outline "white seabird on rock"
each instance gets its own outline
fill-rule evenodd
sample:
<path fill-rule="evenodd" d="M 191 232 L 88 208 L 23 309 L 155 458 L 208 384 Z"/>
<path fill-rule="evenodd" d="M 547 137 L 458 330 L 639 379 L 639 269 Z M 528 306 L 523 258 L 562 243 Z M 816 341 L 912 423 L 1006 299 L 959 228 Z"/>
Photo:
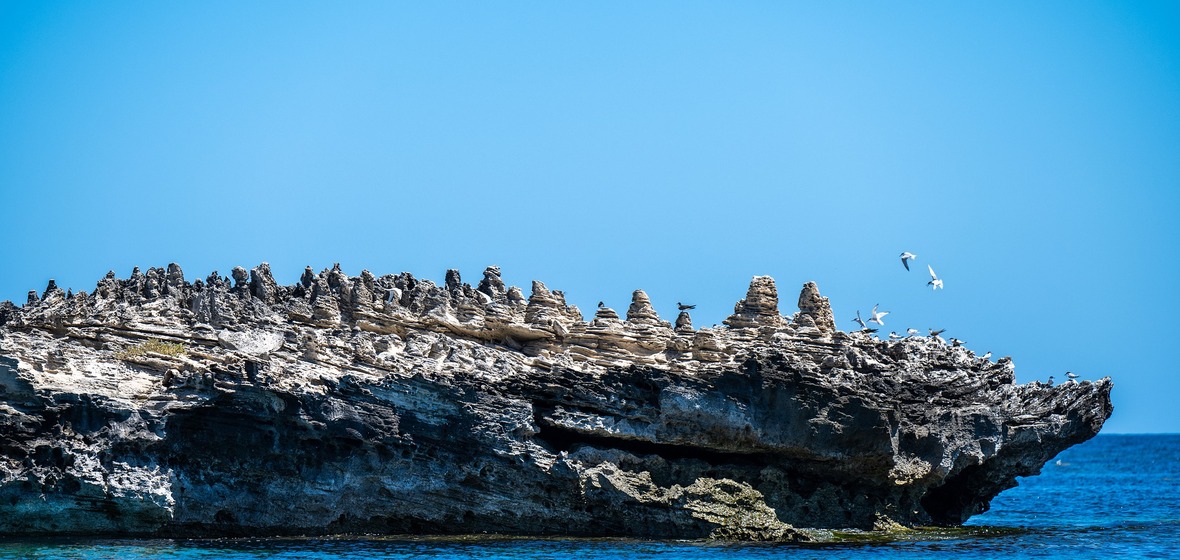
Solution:
<path fill-rule="evenodd" d="M 920 331 L 914 328 L 908 328 L 906 332 L 907 332 L 907 336 L 916 336 L 920 334 Z"/>
<path fill-rule="evenodd" d="M 894 331 L 891 331 L 889 335 L 889 339 L 892 340 L 899 340 L 897 339 L 905 338 L 901 335 L 900 335 Z"/>
<path fill-rule="evenodd" d="M 908 260 L 912 259 L 916 259 L 916 255 L 911 253 L 909 251 L 901 253 L 900 258 L 903 265 L 907 271 L 910 270 L 908 263 Z"/>
<path fill-rule="evenodd" d="M 932 291 L 940 288 L 944 288 L 943 284 L 943 280 L 939 279 L 934 271 L 930 265 L 928 265 L 928 269 L 932 279 L 927 284 L 932 286 Z"/>
<path fill-rule="evenodd" d="M 1072 371 L 1067 371 L 1066 373 L 1066 377 L 1071 381 L 1075 381 L 1079 376 L 1076 374 L 1072 373 Z"/>

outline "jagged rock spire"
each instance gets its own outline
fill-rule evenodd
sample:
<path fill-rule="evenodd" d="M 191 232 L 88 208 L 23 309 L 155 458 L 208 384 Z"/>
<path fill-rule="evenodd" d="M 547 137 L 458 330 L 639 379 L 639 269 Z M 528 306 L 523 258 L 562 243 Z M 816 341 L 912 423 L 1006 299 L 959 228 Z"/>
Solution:
<path fill-rule="evenodd" d="M 815 282 L 806 282 L 800 294 L 798 304 L 801 314 L 810 318 L 820 332 L 828 334 L 834 333 L 837 329 L 828 298 L 821 296 Z"/>
<path fill-rule="evenodd" d="M 462 286 L 461 276 L 459 270 L 455 269 L 447 269 L 445 276 L 445 286 L 447 290 L 453 293 L 460 291 Z"/>
<path fill-rule="evenodd" d="M 659 319 L 658 315 L 651 304 L 650 299 L 646 293 L 642 290 L 635 290 L 632 297 L 632 301 L 627 312 L 627 322 L 640 323 L 659 324 Z"/>
<path fill-rule="evenodd" d="M 272 275 L 268 262 L 264 262 L 250 270 L 249 286 L 251 294 L 261 300 L 267 303 L 274 303 L 280 288 Z"/>
<path fill-rule="evenodd" d="M 477 290 L 489 296 L 494 300 L 502 300 L 506 295 L 506 290 L 505 285 L 501 277 L 500 266 L 492 265 L 485 269 L 483 278 L 478 285 Z"/>
<path fill-rule="evenodd" d="M 165 275 L 165 280 L 166 292 L 170 295 L 183 293 L 186 284 L 183 272 L 179 264 L 175 263 L 169 263 Z"/>
<path fill-rule="evenodd" d="M 620 318 L 617 312 L 613 309 L 609 307 L 604 306 L 602 307 L 598 307 L 595 314 L 595 319 L 614 320 L 619 320 Z"/>
<path fill-rule="evenodd" d="M 525 314 L 525 318 L 526 322 L 535 323 L 541 323 L 546 321 L 552 313 L 548 310 L 556 310 L 559 305 L 558 301 L 544 283 L 538 280 L 532 281 L 531 293 Z"/>
<path fill-rule="evenodd" d="M 234 289 L 242 289 L 248 287 L 249 273 L 246 269 L 240 266 L 235 266 L 231 272 L 232 278 L 235 280 Z"/>
<path fill-rule="evenodd" d="M 778 295 L 774 279 L 769 276 L 754 276 L 751 281 L 746 298 L 735 304 L 734 314 L 722 322 L 733 328 L 755 328 L 763 326 L 780 326 L 784 321 L 778 311 Z"/>

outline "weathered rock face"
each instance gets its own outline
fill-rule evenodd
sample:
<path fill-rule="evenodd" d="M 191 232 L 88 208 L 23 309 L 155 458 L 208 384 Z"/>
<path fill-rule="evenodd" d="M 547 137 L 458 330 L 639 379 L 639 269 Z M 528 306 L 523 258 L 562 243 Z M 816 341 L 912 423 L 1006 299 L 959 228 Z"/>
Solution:
<path fill-rule="evenodd" d="M 809 282 L 793 321 L 780 316 L 774 280 L 757 276 L 725 328 L 694 330 L 686 313 L 673 324 L 659 320 L 645 293 L 636 291 L 625 320 L 605 306 L 589 322 L 557 292 L 535 281 L 530 298 L 501 282 L 499 268 L 489 268 L 475 289 L 450 272 L 444 287 L 404 274 L 349 277 L 337 267 L 316 274 L 309 269 L 295 286 L 279 286 L 266 265 L 188 283 L 176 264 L 121 280 L 109 273 L 92 293 L 65 294 L 54 285 L 22 307 L 0 303 L 0 534 L 264 535 L 335 532 L 548 534 L 674 538 L 805 539 L 791 526 L 828 528 L 960 523 L 1067 447 L 1093 437 L 1111 412 L 1110 381 L 1015 385 L 1011 360 L 993 362 L 926 336 L 890 341 L 837 331 L 826 299 Z"/>

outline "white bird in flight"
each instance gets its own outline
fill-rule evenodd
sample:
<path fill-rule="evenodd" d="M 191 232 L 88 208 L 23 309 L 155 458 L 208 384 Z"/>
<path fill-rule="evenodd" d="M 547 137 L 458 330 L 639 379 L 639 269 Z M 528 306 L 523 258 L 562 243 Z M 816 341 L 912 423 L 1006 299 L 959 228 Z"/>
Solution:
<path fill-rule="evenodd" d="M 940 288 L 944 288 L 943 284 L 943 280 L 938 278 L 936 274 L 930 265 L 928 265 L 928 269 L 932 279 L 927 284 L 932 286 L 932 291 Z"/>
<path fill-rule="evenodd" d="M 912 259 L 916 259 L 916 255 L 907 251 L 900 254 L 900 259 L 907 271 L 910 270 L 908 263 L 908 260 Z"/>
<path fill-rule="evenodd" d="M 867 328 L 867 326 L 860 316 L 859 310 L 858 309 L 856 318 L 852 321 L 856 323 L 863 329 Z"/>
<path fill-rule="evenodd" d="M 867 322 L 874 322 L 880 325 L 884 326 L 883 320 L 882 320 L 884 316 L 889 314 L 889 312 L 879 312 L 877 311 L 879 304 L 876 304 L 871 312 L 872 317 Z"/>

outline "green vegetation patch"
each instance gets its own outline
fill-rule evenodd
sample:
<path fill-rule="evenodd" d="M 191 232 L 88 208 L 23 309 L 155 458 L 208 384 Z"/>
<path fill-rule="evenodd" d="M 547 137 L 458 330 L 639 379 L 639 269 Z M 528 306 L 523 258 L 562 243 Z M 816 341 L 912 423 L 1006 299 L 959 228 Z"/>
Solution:
<path fill-rule="evenodd" d="M 177 357 L 186 353 L 187 347 L 181 343 L 171 343 L 156 339 L 151 339 L 123 350 L 116 353 L 116 357 L 121 360 L 127 360 L 132 358 L 145 356 L 149 353 L 154 353 L 172 357 Z"/>

